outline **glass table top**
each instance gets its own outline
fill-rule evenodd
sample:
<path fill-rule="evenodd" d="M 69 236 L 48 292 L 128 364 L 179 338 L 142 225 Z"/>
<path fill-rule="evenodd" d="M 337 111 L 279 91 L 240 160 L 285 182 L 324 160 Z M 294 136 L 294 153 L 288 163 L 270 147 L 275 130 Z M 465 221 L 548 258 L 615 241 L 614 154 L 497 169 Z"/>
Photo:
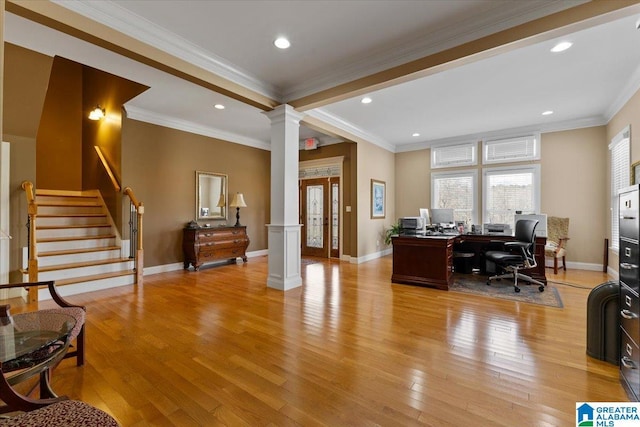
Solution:
<path fill-rule="evenodd" d="M 75 325 L 75 319 L 71 316 L 59 313 L 33 311 L 26 313 L 17 314 L 7 318 L 0 318 L 0 361 L 3 365 L 3 370 L 20 367 L 24 364 L 28 365 L 38 362 L 38 359 L 46 358 L 48 354 L 54 353 L 56 349 L 65 345 L 69 333 Z"/>

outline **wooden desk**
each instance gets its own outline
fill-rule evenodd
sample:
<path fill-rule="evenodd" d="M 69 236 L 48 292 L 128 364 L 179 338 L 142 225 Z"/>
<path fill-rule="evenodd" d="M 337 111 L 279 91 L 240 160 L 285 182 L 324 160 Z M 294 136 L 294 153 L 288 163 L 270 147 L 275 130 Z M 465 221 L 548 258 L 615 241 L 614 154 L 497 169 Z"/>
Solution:
<path fill-rule="evenodd" d="M 393 251 L 393 262 L 392 283 L 405 283 L 437 288 L 447 291 L 453 282 L 453 252 L 474 253 L 473 267 L 486 274 L 484 253 L 488 250 L 501 250 L 503 241 L 511 241 L 515 239 L 511 236 L 465 234 L 456 236 L 421 236 L 401 235 L 392 237 Z M 546 277 L 544 263 L 544 246 L 546 242 L 546 237 L 536 237 L 535 256 L 538 265 L 535 269 L 521 270 L 526 274 L 546 284 Z"/>
<path fill-rule="evenodd" d="M 456 236 L 403 236 L 392 236 L 393 252 L 393 264 L 392 283 L 406 283 L 437 288 L 446 291 L 453 282 L 453 247 Z"/>

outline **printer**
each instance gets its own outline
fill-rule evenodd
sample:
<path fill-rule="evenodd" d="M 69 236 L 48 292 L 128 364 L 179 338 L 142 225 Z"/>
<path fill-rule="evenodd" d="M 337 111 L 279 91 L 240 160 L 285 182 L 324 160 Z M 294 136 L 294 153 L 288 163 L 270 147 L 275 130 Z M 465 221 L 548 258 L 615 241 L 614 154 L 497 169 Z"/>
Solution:
<path fill-rule="evenodd" d="M 483 226 L 483 234 L 504 235 L 512 235 L 512 231 L 509 224 L 503 224 L 485 223 Z"/>

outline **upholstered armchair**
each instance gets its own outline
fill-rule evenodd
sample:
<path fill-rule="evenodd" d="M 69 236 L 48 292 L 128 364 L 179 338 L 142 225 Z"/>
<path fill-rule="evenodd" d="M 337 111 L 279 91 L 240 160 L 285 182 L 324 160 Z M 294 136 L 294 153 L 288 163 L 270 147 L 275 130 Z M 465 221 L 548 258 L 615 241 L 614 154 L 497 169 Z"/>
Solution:
<path fill-rule="evenodd" d="M 545 256 L 553 258 L 553 264 L 554 274 L 558 274 L 558 260 L 562 258 L 562 267 L 566 272 L 566 245 L 569 238 L 568 234 L 569 228 L 569 218 L 565 218 L 550 216 L 547 221 L 547 242 L 545 246 Z"/>
<path fill-rule="evenodd" d="M 111 416 L 105 412 L 99 409 L 80 401 L 70 400 L 64 400 L 29 412 L 25 412 L 15 416 L 0 416 L 0 425 L 5 426 L 25 427 L 32 426 L 47 427 L 45 426 L 57 427 L 61 426 L 68 427 L 119 427 L 118 422 Z"/>

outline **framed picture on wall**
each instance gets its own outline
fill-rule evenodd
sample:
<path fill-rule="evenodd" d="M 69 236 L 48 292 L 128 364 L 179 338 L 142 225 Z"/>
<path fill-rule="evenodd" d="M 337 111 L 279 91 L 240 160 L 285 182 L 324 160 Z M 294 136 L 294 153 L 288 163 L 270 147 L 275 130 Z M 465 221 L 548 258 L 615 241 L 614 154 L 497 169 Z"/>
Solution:
<path fill-rule="evenodd" d="M 640 161 L 633 164 L 632 163 L 631 170 L 631 183 L 632 185 L 639 184 L 640 182 Z"/>
<path fill-rule="evenodd" d="M 374 219 L 381 218 L 385 218 L 386 210 L 386 183 L 382 181 L 371 179 L 371 218 Z"/>

